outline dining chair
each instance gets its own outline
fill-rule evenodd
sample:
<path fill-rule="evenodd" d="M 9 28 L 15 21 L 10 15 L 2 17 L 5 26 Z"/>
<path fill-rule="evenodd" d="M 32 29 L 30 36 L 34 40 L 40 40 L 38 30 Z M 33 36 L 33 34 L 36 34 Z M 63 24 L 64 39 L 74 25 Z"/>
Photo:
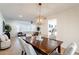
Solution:
<path fill-rule="evenodd" d="M 72 43 L 68 46 L 64 52 L 64 55 L 74 55 L 77 49 L 77 44 L 74 42 Z"/>
<path fill-rule="evenodd" d="M 74 55 L 76 51 L 77 48 L 77 44 L 74 42 L 72 42 L 65 50 L 63 54 L 64 55 Z M 61 55 L 61 54 L 55 51 L 51 54 L 54 55 Z"/>
<path fill-rule="evenodd" d="M 19 40 L 21 44 L 23 51 L 28 55 L 37 55 L 34 49 L 31 45 L 27 43 L 22 39 L 20 38 Z"/>
<path fill-rule="evenodd" d="M 17 37 L 19 38 L 19 43 L 22 51 L 21 52 L 22 56 L 24 54 L 26 54 L 25 51 L 22 39 L 21 37 Z"/>

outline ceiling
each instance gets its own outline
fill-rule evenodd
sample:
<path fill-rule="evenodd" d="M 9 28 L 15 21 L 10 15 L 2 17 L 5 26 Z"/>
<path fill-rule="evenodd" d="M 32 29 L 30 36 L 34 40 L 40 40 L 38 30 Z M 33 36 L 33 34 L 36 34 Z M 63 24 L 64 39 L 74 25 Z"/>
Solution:
<path fill-rule="evenodd" d="M 27 20 L 28 21 L 35 20 L 39 13 L 39 8 L 37 3 L 1 3 L 0 6 L 0 12 L 1 12 L 5 19 L 6 20 Z M 55 4 L 57 3 L 43 3 L 41 9 L 41 14 L 45 17 L 47 18 L 48 17 L 53 15 L 57 13 L 65 10 L 71 8 L 78 6 L 79 8 L 79 4 L 75 4 L 71 3 L 70 4 L 64 3 L 66 4 L 62 3 L 64 4 L 60 3 Z"/>

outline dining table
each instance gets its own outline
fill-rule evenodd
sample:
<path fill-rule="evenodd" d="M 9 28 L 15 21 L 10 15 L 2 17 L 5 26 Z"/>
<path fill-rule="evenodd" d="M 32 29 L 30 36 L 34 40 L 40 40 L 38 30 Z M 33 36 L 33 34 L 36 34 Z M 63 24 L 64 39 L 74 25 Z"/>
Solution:
<path fill-rule="evenodd" d="M 41 37 L 42 40 L 37 40 L 35 36 L 33 37 L 26 37 L 26 39 L 24 39 L 26 43 L 31 44 L 34 48 L 35 49 L 43 55 L 51 55 L 51 53 L 53 53 L 56 49 L 60 54 L 61 52 L 61 44 L 64 42 L 59 40 L 50 39 L 46 37 Z"/>

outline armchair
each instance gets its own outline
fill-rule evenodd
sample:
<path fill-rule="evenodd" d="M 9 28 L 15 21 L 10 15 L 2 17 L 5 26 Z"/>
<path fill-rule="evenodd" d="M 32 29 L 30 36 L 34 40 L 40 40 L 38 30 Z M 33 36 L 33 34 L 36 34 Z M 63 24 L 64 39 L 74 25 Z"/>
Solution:
<path fill-rule="evenodd" d="M 1 35 L 0 38 L 0 49 L 5 49 L 10 47 L 11 46 L 11 42 L 9 38 L 8 39 L 7 35 L 3 34 L 5 35 Z"/>

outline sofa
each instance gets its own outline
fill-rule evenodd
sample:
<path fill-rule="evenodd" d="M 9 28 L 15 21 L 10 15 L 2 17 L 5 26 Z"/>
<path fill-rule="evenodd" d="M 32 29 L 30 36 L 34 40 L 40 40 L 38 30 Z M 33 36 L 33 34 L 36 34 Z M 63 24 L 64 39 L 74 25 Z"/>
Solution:
<path fill-rule="evenodd" d="M 0 35 L 0 49 L 5 49 L 10 47 L 11 45 L 11 40 L 6 36 L 8 35 L 2 34 L 4 35 Z"/>

